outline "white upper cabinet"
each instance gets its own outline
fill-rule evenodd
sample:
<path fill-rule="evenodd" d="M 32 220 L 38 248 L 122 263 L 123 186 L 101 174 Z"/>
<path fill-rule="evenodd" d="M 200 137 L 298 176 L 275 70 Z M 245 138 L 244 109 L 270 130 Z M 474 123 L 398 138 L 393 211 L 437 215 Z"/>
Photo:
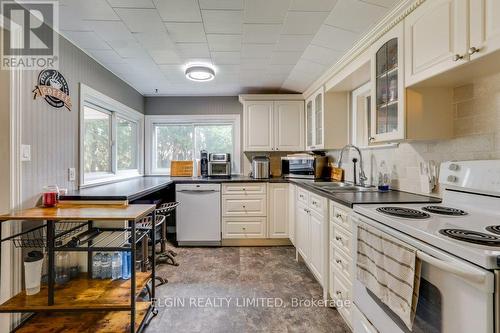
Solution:
<path fill-rule="evenodd" d="M 320 88 L 306 100 L 306 150 L 320 150 L 325 148 L 324 143 L 324 89 Z"/>
<path fill-rule="evenodd" d="M 500 1 L 496 0 L 435 0 L 426 1 L 405 18 L 405 59 L 406 87 L 410 86 L 491 53 L 500 49 Z"/>
<path fill-rule="evenodd" d="M 299 151 L 304 149 L 304 103 L 301 101 L 274 101 L 274 132 L 275 136 L 274 145 L 275 150 L 286 151 Z"/>
<path fill-rule="evenodd" d="M 403 60 L 404 56 L 403 46 L 404 32 L 403 24 L 399 23 L 376 42 L 372 46 L 371 52 L 372 56 L 371 66 L 372 76 L 372 86 L 370 135 L 369 142 L 379 142 L 405 139 L 405 100 Z"/>
<path fill-rule="evenodd" d="M 304 100 L 255 100 L 240 96 L 240 100 L 244 106 L 244 151 L 300 151 L 304 150 Z"/>
<path fill-rule="evenodd" d="M 244 139 L 245 151 L 270 151 L 273 147 L 273 111 L 274 105 L 273 101 L 250 101 L 245 103 L 244 117 L 245 135 Z"/>
<path fill-rule="evenodd" d="M 405 37 L 406 87 L 462 64 L 468 60 L 467 49 L 467 32 L 468 26 L 467 11 L 467 0 L 434 0 L 425 2 L 405 18 Z M 478 0 L 472 0 L 478 3 L 486 1 Z"/>
<path fill-rule="evenodd" d="M 470 43 L 468 53 L 470 56 L 471 60 L 500 49 L 500 1 L 496 0 L 470 0 Z"/>

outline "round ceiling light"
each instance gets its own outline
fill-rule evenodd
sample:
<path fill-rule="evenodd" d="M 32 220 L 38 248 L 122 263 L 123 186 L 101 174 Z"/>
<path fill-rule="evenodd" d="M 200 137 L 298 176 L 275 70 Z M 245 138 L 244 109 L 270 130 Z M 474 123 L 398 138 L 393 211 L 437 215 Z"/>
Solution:
<path fill-rule="evenodd" d="M 186 68 L 185 73 L 186 77 L 190 80 L 194 81 L 203 82 L 210 81 L 215 78 L 215 72 L 212 68 L 205 66 L 195 65 L 197 66 L 193 66 Z"/>

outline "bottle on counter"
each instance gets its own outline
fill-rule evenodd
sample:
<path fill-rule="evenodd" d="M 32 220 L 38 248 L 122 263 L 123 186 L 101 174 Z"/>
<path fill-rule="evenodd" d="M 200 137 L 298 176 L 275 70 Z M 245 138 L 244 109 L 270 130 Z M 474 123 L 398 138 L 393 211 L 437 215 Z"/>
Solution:
<path fill-rule="evenodd" d="M 104 253 L 101 258 L 101 279 L 111 279 L 112 275 L 112 259 L 109 253 Z"/>
<path fill-rule="evenodd" d="M 112 279 L 115 280 L 120 279 L 122 276 L 122 261 L 121 256 L 119 252 L 115 252 L 114 254 L 113 252 L 112 263 Z"/>
<path fill-rule="evenodd" d="M 93 258 L 92 273 L 92 278 L 95 279 L 100 279 L 101 277 L 101 266 L 102 256 L 99 252 L 95 254 Z"/>
<path fill-rule="evenodd" d="M 129 262 L 127 254 L 129 252 L 127 252 L 123 251 L 125 252 L 120 252 L 122 264 L 121 277 L 122 279 L 126 279 L 130 278 L 129 269 Z"/>
<path fill-rule="evenodd" d="M 62 251 L 57 251 L 55 257 L 55 284 L 62 284 L 66 283 L 70 280 L 69 263 L 69 256 L 68 252 Z M 57 241 L 55 245 L 58 247 L 62 245 L 62 241 Z"/>
<path fill-rule="evenodd" d="M 378 191 L 381 192 L 388 192 L 390 189 L 390 182 L 391 182 L 388 168 L 384 160 L 380 164 L 378 175 Z"/>

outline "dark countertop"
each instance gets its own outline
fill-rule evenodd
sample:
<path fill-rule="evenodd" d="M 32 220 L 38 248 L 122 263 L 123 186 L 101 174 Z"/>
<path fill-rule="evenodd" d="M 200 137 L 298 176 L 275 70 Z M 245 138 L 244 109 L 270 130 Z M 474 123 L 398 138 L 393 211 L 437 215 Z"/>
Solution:
<path fill-rule="evenodd" d="M 400 191 L 393 190 L 385 193 L 375 192 L 355 192 L 329 193 L 314 185 L 316 182 L 311 180 L 287 179 L 279 177 L 268 179 L 256 179 L 246 176 L 234 176 L 230 178 L 201 178 L 195 177 L 191 178 L 183 177 L 155 176 L 145 176 L 108 184 L 85 188 L 71 192 L 66 195 L 61 197 L 61 200 L 88 200 L 99 201 L 101 200 L 132 201 L 166 188 L 170 185 L 181 183 L 217 183 L 240 182 L 292 183 L 339 203 L 351 207 L 355 204 L 381 204 L 404 203 L 437 203 L 442 199 Z"/>

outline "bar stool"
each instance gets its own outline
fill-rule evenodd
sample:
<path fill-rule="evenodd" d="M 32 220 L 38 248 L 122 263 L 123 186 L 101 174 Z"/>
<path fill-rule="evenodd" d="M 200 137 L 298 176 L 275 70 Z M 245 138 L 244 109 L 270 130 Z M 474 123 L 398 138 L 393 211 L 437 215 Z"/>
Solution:
<path fill-rule="evenodd" d="M 161 228 L 160 243 L 160 250 L 156 259 L 158 263 L 166 263 L 174 266 L 178 266 L 180 264 L 174 259 L 177 253 L 170 249 L 167 249 L 167 230 L 166 219 L 176 208 L 180 204 L 177 202 L 168 202 L 160 205 L 156 210 L 156 216 L 163 216 L 164 220 L 160 227 Z"/>

